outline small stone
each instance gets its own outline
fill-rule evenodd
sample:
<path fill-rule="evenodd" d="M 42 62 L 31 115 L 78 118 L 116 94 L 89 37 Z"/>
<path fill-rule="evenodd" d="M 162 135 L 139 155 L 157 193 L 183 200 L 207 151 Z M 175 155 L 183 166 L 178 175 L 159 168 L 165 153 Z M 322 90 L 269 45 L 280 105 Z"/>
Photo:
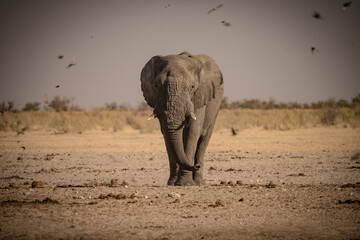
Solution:
<path fill-rule="evenodd" d="M 118 180 L 119 179 L 111 179 L 110 184 L 111 187 L 115 187 L 119 185 Z"/>
<path fill-rule="evenodd" d="M 130 195 L 130 198 L 133 199 L 139 199 L 144 197 L 142 196 L 137 193 L 134 193 Z"/>
<path fill-rule="evenodd" d="M 119 199 L 126 199 L 126 195 L 122 194 L 118 194 L 114 196 L 116 197 L 114 198 Z"/>
<path fill-rule="evenodd" d="M 267 185 L 264 185 L 268 188 L 276 188 L 277 186 L 274 182 L 270 181 Z"/>
<path fill-rule="evenodd" d="M 41 202 L 46 203 L 57 204 L 60 203 L 56 200 L 51 199 L 51 198 L 48 197 L 46 198 Z"/>
<path fill-rule="evenodd" d="M 55 155 L 53 154 L 48 154 L 45 156 L 45 160 L 49 160 L 47 161 L 53 160 Z"/>
<path fill-rule="evenodd" d="M 172 198 L 179 198 L 177 199 L 181 198 L 181 195 L 177 193 L 169 193 L 168 196 Z"/>
<path fill-rule="evenodd" d="M 126 187 L 130 186 L 129 185 L 126 181 L 123 181 L 121 184 L 121 186 Z"/>
<path fill-rule="evenodd" d="M 228 185 L 233 187 L 236 186 L 234 182 L 232 181 L 230 181 L 229 180 Z"/>
<path fill-rule="evenodd" d="M 209 207 L 213 207 L 213 208 L 221 206 L 224 206 L 224 204 L 223 200 L 219 199 L 214 203 L 216 204 L 210 204 Z"/>
<path fill-rule="evenodd" d="M 103 194 L 102 193 L 99 197 L 99 199 L 108 199 L 106 198 L 108 197 Z"/>
<path fill-rule="evenodd" d="M 32 188 L 39 188 L 43 187 L 44 183 L 40 181 L 33 181 L 32 184 Z"/>
<path fill-rule="evenodd" d="M 215 202 L 215 205 L 220 206 L 224 206 L 224 204 L 223 200 L 219 199 Z"/>
<path fill-rule="evenodd" d="M 227 185 L 227 182 L 223 180 L 221 180 L 220 183 L 220 185 Z"/>

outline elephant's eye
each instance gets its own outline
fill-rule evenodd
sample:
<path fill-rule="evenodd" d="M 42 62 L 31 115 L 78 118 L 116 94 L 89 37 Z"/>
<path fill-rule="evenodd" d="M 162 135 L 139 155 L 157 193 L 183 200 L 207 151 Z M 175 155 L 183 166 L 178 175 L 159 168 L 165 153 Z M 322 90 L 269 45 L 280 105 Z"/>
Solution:
<path fill-rule="evenodd" d="M 194 89 L 195 87 L 195 85 L 192 85 L 191 88 Z"/>

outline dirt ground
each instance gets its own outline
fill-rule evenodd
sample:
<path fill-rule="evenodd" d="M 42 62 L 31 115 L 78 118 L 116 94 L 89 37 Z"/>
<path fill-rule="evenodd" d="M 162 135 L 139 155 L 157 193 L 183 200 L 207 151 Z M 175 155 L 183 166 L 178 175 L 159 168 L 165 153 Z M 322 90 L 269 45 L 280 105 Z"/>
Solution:
<path fill-rule="evenodd" d="M 13 133 L 0 133 L 0 239 L 7 239 L 278 239 L 360 239 L 360 129 L 338 128 L 314 128 L 285 131 L 270 131 L 258 129 L 241 130 L 236 136 L 225 130 L 214 133 L 208 149 L 204 171 L 207 186 L 175 187 L 166 186 L 169 170 L 167 157 L 161 134 L 142 134 L 130 129 L 119 132 L 92 131 L 81 134 L 58 134 L 38 131 L 17 135 Z"/>

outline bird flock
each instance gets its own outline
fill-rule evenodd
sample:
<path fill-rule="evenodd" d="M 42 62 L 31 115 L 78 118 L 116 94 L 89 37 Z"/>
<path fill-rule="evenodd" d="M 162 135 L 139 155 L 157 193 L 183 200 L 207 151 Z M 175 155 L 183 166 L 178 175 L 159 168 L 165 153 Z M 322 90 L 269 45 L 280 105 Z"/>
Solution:
<path fill-rule="evenodd" d="M 217 6 L 208 11 L 208 14 L 212 14 L 210 13 L 217 11 L 222 7 L 225 5 L 221 4 Z M 220 22 L 222 23 L 222 24 L 227 27 L 231 26 L 231 23 L 225 20 L 224 20 Z"/>
<path fill-rule="evenodd" d="M 351 1 L 347 2 L 343 2 L 341 5 L 341 12 L 343 13 L 348 10 L 347 9 L 351 7 L 352 3 Z M 217 11 L 224 6 L 224 4 L 220 4 L 215 7 L 211 8 L 207 13 L 207 14 L 211 14 Z M 314 11 L 312 15 L 313 18 L 318 20 L 322 20 L 324 18 L 323 17 L 320 12 L 316 11 Z M 72 67 L 76 66 L 75 57 L 72 57 L 71 61 L 70 62 L 67 66 L 66 69 L 72 68 Z M 223 19 L 220 23 L 224 26 L 226 27 L 230 27 L 232 25 L 231 22 L 224 20 Z M 319 49 L 317 47 L 313 46 L 312 45 L 310 49 L 312 54 L 314 54 L 319 53 Z M 63 55 L 59 55 L 56 57 L 60 60 L 64 59 L 64 57 Z M 46 94 L 43 101 L 48 102 L 48 98 Z M 171 4 L 167 4 L 164 8 L 170 8 L 171 6 Z M 56 88 L 60 88 L 60 86 L 59 84 L 54 87 Z M 91 36 L 91 39 L 93 39 L 93 36 Z"/>
<path fill-rule="evenodd" d="M 71 61 L 70 62 L 67 66 L 66 69 L 67 67 L 67 69 L 76 65 L 75 58 L 76 57 L 72 57 Z M 57 59 L 58 58 L 60 60 L 64 58 L 64 56 L 62 55 L 58 55 Z M 60 86 L 59 84 L 55 86 L 55 88 L 59 88 Z M 47 100 L 48 98 L 45 94 L 46 98 Z"/>
<path fill-rule="evenodd" d="M 343 2 L 341 5 L 341 12 L 344 13 L 350 6 L 351 8 L 352 3 L 351 1 L 347 2 Z M 313 18 L 319 20 L 323 19 L 323 17 L 320 12 L 316 11 L 314 11 L 312 15 Z M 319 49 L 317 47 L 313 46 L 312 45 L 310 49 L 312 54 L 319 53 Z"/>

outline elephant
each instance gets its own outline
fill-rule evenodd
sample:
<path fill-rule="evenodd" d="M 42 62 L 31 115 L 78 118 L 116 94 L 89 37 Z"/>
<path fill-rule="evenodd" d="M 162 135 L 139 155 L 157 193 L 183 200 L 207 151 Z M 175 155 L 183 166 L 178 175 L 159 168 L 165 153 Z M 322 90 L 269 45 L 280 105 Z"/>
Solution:
<path fill-rule="evenodd" d="M 222 100 L 224 89 L 223 76 L 217 64 L 211 57 L 202 54 L 196 55 L 192 55 L 188 52 L 183 52 L 178 54 L 163 56 L 155 56 L 150 59 L 143 68 L 141 72 L 141 89 L 146 102 L 149 106 L 153 108 L 153 112 L 148 119 L 158 118 L 160 125 L 161 132 L 163 136 L 169 161 L 170 169 L 170 175 L 167 184 L 172 185 L 184 186 L 189 185 L 205 185 L 206 183 L 203 177 L 204 163 L 205 152 L 212 134 L 218 113 Z"/>

